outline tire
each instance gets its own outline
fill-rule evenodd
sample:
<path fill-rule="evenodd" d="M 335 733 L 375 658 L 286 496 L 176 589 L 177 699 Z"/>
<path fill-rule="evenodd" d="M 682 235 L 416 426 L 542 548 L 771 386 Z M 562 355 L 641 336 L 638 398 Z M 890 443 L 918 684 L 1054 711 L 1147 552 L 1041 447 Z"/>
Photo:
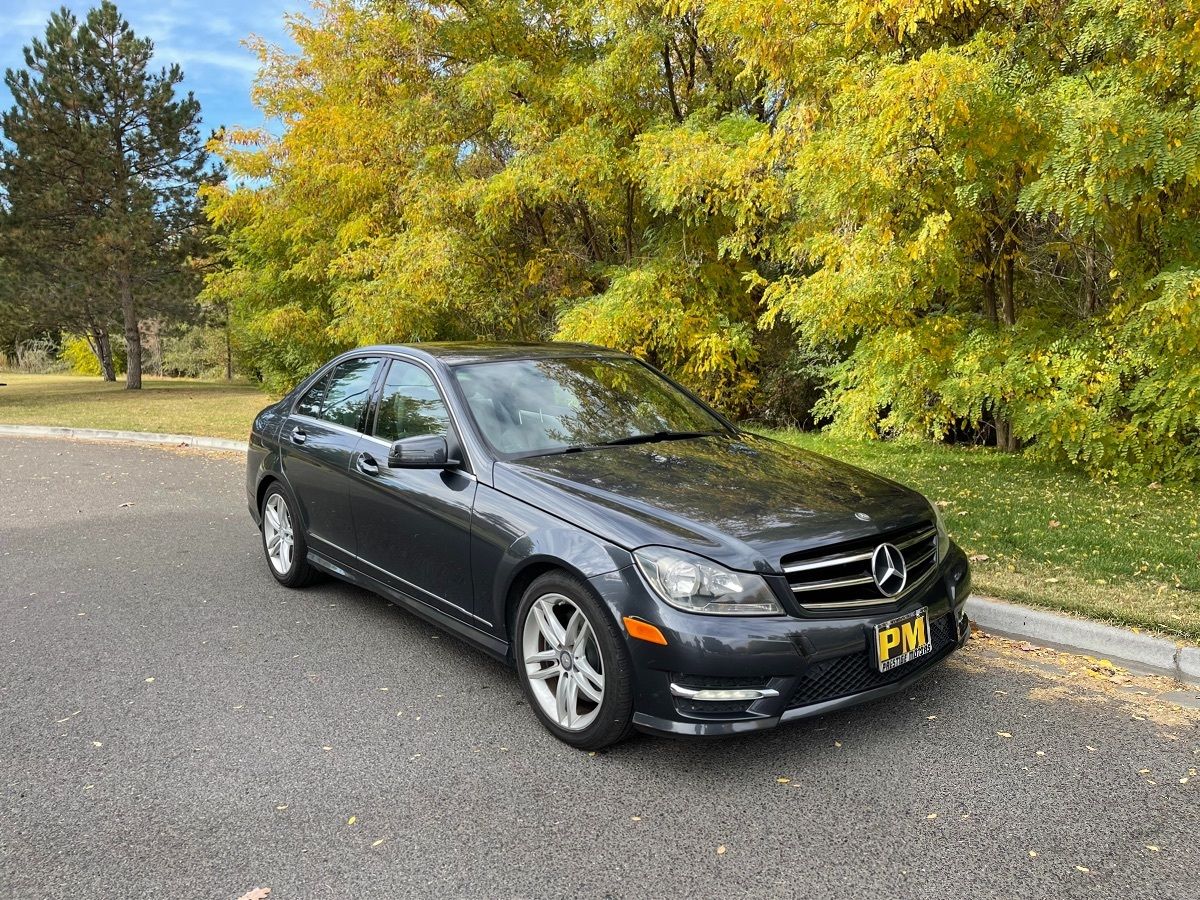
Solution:
<path fill-rule="evenodd" d="M 307 545 L 304 533 L 295 511 L 297 507 L 291 496 L 277 481 L 269 487 L 263 498 L 262 517 L 260 528 L 264 555 L 269 571 L 280 584 L 290 588 L 298 588 L 308 585 L 315 579 L 317 572 L 307 561 Z M 280 541 L 273 543 L 275 536 L 281 536 Z"/>
<path fill-rule="evenodd" d="M 513 648 L 520 683 L 530 706 L 546 728 L 563 742 L 582 750 L 596 750 L 622 741 L 632 731 L 633 677 L 629 651 L 612 617 L 584 582 L 565 572 L 549 572 L 537 578 L 524 593 L 515 616 Z"/>

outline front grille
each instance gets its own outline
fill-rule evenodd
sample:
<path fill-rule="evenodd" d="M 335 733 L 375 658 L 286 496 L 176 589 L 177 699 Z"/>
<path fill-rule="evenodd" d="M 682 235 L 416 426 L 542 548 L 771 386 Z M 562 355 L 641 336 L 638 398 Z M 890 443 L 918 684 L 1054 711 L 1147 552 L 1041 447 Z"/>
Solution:
<path fill-rule="evenodd" d="M 884 673 L 878 672 L 867 650 L 854 653 L 816 663 L 799 679 L 788 702 L 788 709 L 797 708 L 857 694 L 900 681 L 938 659 L 954 641 L 954 627 L 951 615 L 945 615 L 930 624 L 930 637 L 933 650 L 923 657 Z"/>
<path fill-rule="evenodd" d="M 937 569 L 937 531 L 933 523 L 925 522 L 918 525 L 844 543 L 834 548 L 824 547 L 783 557 L 780 563 L 790 586 L 803 609 L 813 611 L 833 611 L 865 607 L 875 607 L 898 603 L 925 584 Z M 893 544 L 904 556 L 907 573 L 905 587 L 900 593 L 891 597 L 884 596 L 875 583 L 871 573 L 871 559 L 877 547 L 883 543 Z"/>

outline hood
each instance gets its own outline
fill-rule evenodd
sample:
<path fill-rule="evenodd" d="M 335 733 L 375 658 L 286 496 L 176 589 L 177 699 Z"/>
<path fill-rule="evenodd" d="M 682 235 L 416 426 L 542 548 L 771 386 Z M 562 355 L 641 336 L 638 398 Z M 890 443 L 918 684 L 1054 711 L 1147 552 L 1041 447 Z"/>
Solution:
<path fill-rule="evenodd" d="M 494 487 L 630 550 L 653 543 L 686 549 L 744 571 L 780 572 L 780 557 L 801 550 L 872 536 L 932 520 L 931 507 L 921 495 L 899 484 L 835 460 L 759 436 L 741 434 L 602 448 L 495 463 Z"/>

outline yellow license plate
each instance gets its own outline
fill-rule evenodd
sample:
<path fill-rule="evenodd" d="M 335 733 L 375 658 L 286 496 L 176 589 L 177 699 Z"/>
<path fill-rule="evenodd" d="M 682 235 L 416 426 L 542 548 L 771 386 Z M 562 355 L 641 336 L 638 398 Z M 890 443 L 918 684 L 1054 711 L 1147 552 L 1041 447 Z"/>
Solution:
<path fill-rule="evenodd" d="M 931 652 L 933 648 L 930 638 L 927 608 L 921 608 L 874 626 L 874 642 L 876 665 L 880 673 L 890 671 Z"/>

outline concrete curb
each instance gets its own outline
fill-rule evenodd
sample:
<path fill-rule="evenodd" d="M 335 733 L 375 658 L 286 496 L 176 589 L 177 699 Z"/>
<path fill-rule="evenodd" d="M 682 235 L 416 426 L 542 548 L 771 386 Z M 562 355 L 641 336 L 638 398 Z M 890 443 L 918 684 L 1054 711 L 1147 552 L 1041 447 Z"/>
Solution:
<path fill-rule="evenodd" d="M 1108 659 L 1129 668 L 1168 676 L 1185 683 L 1200 684 L 1200 648 L 1178 644 L 1168 639 L 1142 634 L 1129 630 L 984 597 L 973 596 L 967 600 L 966 611 L 973 622 L 984 631 L 1007 637 L 1019 638 L 1050 647 Z"/>
<path fill-rule="evenodd" d="M 247 452 L 246 442 L 203 436 L 113 430 L 31 425 L 0 424 L 0 435 L 67 438 L 120 442 L 127 442 L 179 446 Z"/>

